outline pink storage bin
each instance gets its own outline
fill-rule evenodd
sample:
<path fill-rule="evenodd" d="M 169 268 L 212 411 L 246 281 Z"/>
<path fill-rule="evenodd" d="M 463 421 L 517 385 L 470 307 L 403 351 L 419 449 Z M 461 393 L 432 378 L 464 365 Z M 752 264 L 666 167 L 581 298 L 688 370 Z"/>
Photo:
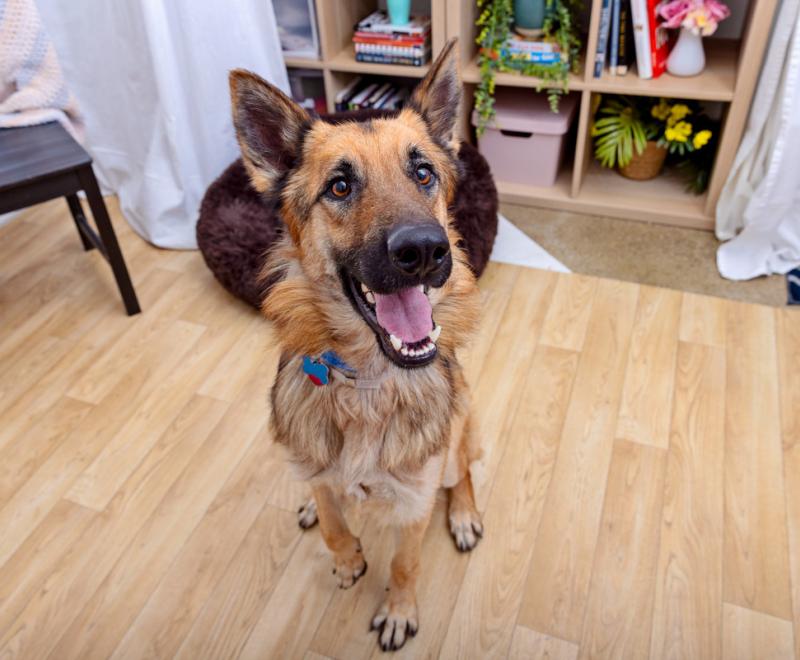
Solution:
<path fill-rule="evenodd" d="M 577 95 L 569 94 L 561 98 L 558 113 L 552 113 L 545 93 L 539 93 L 532 89 L 497 88 L 495 99 L 496 116 L 487 126 L 485 131 L 478 141 L 479 149 L 489 163 L 496 180 L 536 186 L 551 186 L 555 183 L 561 163 L 566 139 L 577 105 Z M 478 118 L 477 111 L 472 113 L 472 123 L 477 126 Z"/>

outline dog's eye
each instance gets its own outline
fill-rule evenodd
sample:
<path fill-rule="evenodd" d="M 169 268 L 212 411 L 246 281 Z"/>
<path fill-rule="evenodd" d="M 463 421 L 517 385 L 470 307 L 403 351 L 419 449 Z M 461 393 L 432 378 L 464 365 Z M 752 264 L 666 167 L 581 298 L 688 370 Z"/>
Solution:
<path fill-rule="evenodd" d="M 424 166 L 422 167 L 418 167 L 415 172 L 415 175 L 420 185 L 425 186 L 429 185 L 432 181 L 433 175 L 430 169 Z"/>
<path fill-rule="evenodd" d="M 351 187 L 349 183 L 344 179 L 341 178 L 336 180 L 332 183 L 330 187 L 330 191 L 333 196 L 337 198 L 344 198 L 348 196 L 351 191 Z"/>

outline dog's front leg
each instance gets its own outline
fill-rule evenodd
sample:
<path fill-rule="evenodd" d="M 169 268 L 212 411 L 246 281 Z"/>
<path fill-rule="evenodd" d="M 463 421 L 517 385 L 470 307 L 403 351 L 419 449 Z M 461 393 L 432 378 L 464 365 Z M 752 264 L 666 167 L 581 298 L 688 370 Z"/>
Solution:
<path fill-rule="evenodd" d="M 371 629 L 378 631 L 378 642 L 383 651 L 396 650 L 402 647 L 408 639 L 415 636 L 419 627 L 416 602 L 416 585 L 420 570 L 420 558 L 422 542 L 430 520 L 430 512 L 422 519 L 410 524 L 397 527 L 395 531 L 397 547 L 391 565 L 391 573 L 388 590 L 385 600 L 371 622 Z"/>
<path fill-rule="evenodd" d="M 342 513 L 337 499 L 330 487 L 323 485 L 313 486 L 313 494 L 316 504 L 318 521 L 323 538 L 327 546 L 334 556 L 334 573 L 337 577 L 340 588 L 346 589 L 354 585 L 359 578 L 366 573 L 367 564 L 362 551 L 360 540 L 351 533 Z"/>

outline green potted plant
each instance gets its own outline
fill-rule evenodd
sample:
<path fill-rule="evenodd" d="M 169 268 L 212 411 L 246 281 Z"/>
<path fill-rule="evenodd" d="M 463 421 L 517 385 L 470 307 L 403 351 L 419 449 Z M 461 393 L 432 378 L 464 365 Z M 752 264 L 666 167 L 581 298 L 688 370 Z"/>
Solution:
<path fill-rule="evenodd" d="M 494 115 L 494 101 L 495 77 L 498 72 L 514 72 L 538 78 L 537 92 L 546 88 L 552 111 L 557 112 L 560 97 L 568 91 L 568 78 L 570 71 L 578 72 L 581 43 L 578 20 L 578 13 L 582 5 L 582 0 L 545 0 L 545 8 L 542 26 L 542 39 L 557 44 L 560 57 L 558 62 L 546 64 L 521 61 L 508 52 L 508 46 L 514 20 L 514 0 L 477 0 L 480 13 L 477 20 L 479 53 L 478 61 L 481 78 L 475 93 L 475 106 L 478 116 L 477 130 L 480 135 Z"/>
<path fill-rule="evenodd" d="M 694 121 L 694 116 L 700 117 L 699 108 L 687 102 L 641 97 L 610 96 L 603 99 L 593 121 L 591 131 L 595 147 L 595 156 L 602 166 L 616 169 L 625 177 L 638 180 L 652 179 L 660 173 L 668 154 L 685 156 L 706 146 L 712 137 L 711 129 L 703 128 Z"/>

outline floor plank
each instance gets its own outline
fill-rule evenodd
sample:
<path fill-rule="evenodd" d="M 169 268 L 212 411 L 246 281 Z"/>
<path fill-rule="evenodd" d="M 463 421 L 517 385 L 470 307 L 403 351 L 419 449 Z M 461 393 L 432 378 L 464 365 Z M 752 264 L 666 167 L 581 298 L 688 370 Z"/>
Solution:
<path fill-rule="evenodd" d="M 793 655 L 792 627 L 791 623 L 768 615 L 734 605 L 725 602 L 723 613 L 723 657 L 727 660 L 789 660 Z"/>
<path fill-rule="evenodd" d="M 197 463 L 196 454 L 207 440 L 226 404 L 205 398 L 196 400 L 175 422 L 162 437 L 143 463 L 134 472 L 104 512 L 96 514 L 80 539 L 65 549 L 64 553 L 57 557 L 49 574 L 16 620 L 5 611 L 0 612 L 0 630 L 6 633 L 0 637 L 0 649 L 15 648 L 22 656 L 45 657 L 95 593 L 147 520 L 174 487 L 176 481 L 193 462 Z M 93 625 L 81 633 L 92 634 Z"/>
<path fill-rule="evenodd" d="M 297 515 L 268 506 L 264 507 L 206 602 L 201 612 L 175 655 L 176 660 L 195 660 L 205 655 L 211 658 L 231 658 L 238 657 L 290 557 L 294 554 L 302 532 L 296 522 Z"/>
<path fill-rule="evenodd" d="M 441 652 L 442 657 L 504 657 L 508 652 L 518 611 L 523 597 L 524 582 L 558 448 L 558 443 L 577 366 L 578 354 L 560 349 L 540 346 L 533 358 L 513 424 L 509 431 L 507 447 L 498 471 L 483 520 L 485 534 L 476 552 L 496 557 L 494 562 L 475 561 L 469 563 Z"/>
<path fill-rule="evenodd" d="M 559 638 L 577 643 L 580 639 L 590 581 L 593 555 L 599 529 L 602 502 L 612 450 L 614 430 L 638 295 L 637 285 L 604 281 L 599 284 L 561 439 L 557 461 L 550 484 L 525 587 L 525 593 L 518 620 L 520 624 Z"/>
<path fill-rule="evenodd" d="M 726 327 L 726 314 L 728 303 L 725 299 L 686 292 L 683 295 L 679 336 L 680 340 L 684 342 L 701 344 L 721 348 L 725 347 Z"/>
<path fill-rule="evenodd" d="M 562 274 L 558 278 L 552 301 L 545 319 L 540 340 L 542 344 L 578 352 L 582 349 L 597 283 L 594 278 L 576 274 Z"/>
<path fill-rule="evenodd" d="M 725 481 L 724 598 L 728 602 L 787 619 L 793 617 L 790 592 L 786 507 L 783 484 L 783 464 L 778 395 L 778 380 L 774 316 L 773 309 L 730 302 L 728 308 L 726 332 L 727 336 Z"/>
<path fill-rule="evenodd" d="M 73 481 L 104 447 L 108 441 L 124 424 L 143 396 L 149 395 L 148 386 L 165 378 L 174 368 L 203 329 L 187 323 L 176 323 L 151 345 L 152 352 L 162 357 L 155 367 L 133 370 L 108 396 L 109 402 L 124 400 L 124 405 L 115 405 L 114 414 L 110 414 L 104 402 L 94 408 L 18 490 L 14 494 L 0 511 L 0 527 L 4 532 L 0 539 L 0 565 L 8 558 L 70 487 Z"/>
<path fill-rule="evenodd" d="M 173 657 L 250 528 L 256 521 L 264 506 L 264 496 L 275 469 L 264 460 L 269 446 L 267 442 L 254 442 L 208 509 L 131 625 L 113 654 L 115 658 Z M 149 576 L 155 572 L 155 559 L 147 568 Z M 94 644 L 86 643 L 87 647 L 95 648 Z"/>
<path fill-rule="evenodd" d="M 509 660 L 576 660 L 578 656 L 578 645 L 542 634 L 523 626 L 516 626 L 514 633 L 511 648 L 508 656 Z"/>
<path fill-rule="evenodd" d="M 651 287 L 642 287 L 634 326 L 619 415 L 617 420 L 616 437 L 666 449 L 668 445 L 670 418 L 680 315 L 681 292 L 656 289 Z"/>
<path fill-rule="evenodd" d="M 776 310 L 776 324 L 778 357 L 782 439 L 785 487 L 785 497 L 787 508 L 794 624 L 795 657 L 800 659 L 800 368 L 800 319 L 794 310 Z"/>
<path fill-rule="evenodd" d="M 600 531 L 595 556 L 587 609 L 599 615 L 585 619 L 580 649 L 580 658 L 645 658 L 649 654 L 656 563 L 659 544 L 659 520 L 662 507 L 663 481 L 666 455 L 663 450 L 625 441 L 616 441 L 612 457 Z"/>
<path fill-rule="evenodd" d="M 479 510 L 483 510 L 490 489 L 491 481 L 502 453 L 501 433 L 513 416 L 518 400 L 517 394 L 524 381 L 528 364 L 531 360 L 556 280 L 555 273 L 530 270 L 523 270 L 515 282 L 502 320 L 484 362 L 484 367 L 472 393 L 473 400 L 484 402 L 480 410 L 475 412 L 482 437 L 484 453 L 485 480 L 476 479 L 474 483 Z"/>
<path fill-rule="evenodd" d="M 653 620 L 650 658 L 704 658 L 712 660 L 722 657 L 721 640 L 723 513 L 724 414 L 725 406 L 725 357 L 723 349 L 681 343 L 678 352 L 672 428 L 668 453 Z"/>

